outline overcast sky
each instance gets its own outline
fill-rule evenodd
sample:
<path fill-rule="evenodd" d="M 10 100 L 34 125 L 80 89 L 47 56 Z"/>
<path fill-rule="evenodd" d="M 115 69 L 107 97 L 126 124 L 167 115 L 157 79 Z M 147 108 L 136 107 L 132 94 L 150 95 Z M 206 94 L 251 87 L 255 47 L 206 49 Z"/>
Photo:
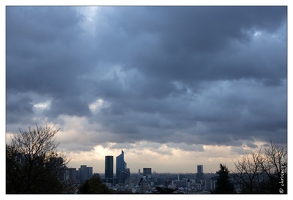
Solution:
<path fill-rule="evenodd" d="M 149 167 L 158 172 L 196 172 L 196 165 L 204 164 L 204 172 L 216 172 L 221 162 L 233 169 L 233 161 L 243 155 L 246 149 L 256 149 L 266 145 L 271 141 L 283 144 L 287 144 L 287 7 L 223 6 L 181 6 L 169 7 L 141 6 L 59 7 L 27 7 L 7 6 L 6 11 L 6 138 L 18 132 L 19 128 L 25 130 L 30 126 L 49 124 L 61 129 L 56 137 L 60 144 L 58 148 L 71 158 L 70 166 L 78 168 L 82 164 L 94 167 L 94 172 L 104 173 L 104 156 L 109 155 L 118 156 L 123 148 L 125 155 L 125 161 L 133 174 L 144 167 Z"/>

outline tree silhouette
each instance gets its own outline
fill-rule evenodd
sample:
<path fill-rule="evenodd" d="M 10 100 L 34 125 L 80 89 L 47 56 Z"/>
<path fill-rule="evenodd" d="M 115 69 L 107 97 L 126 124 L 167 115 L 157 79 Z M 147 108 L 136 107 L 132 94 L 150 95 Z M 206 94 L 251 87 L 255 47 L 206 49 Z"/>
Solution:
<path fill-rule="evenodd" d="M 65 156 L 61 155 L 57 152 L 57 144 L 55 143 L 54 136 L 60 130 L 47 126 L 44 128 L 37 126 L 34 128 L 28 128 L 28 131 L 19 130 L 19 133 L 13 136 L 10 144 L 6 144 L 6 193 L 20 194 L 18 193 L 37 194 L 62 193 L 64 188 L 63 187 L 64 174 L 68 160 Z"/>
<path fill-rule="evenodd" d="M 240 159 L 234 162 L 236 168 L 236 172 L 234 173 L 233 178 L 237 183 L 240 187 L 242 193 L 258 193 L 265 194 L 269 193 L 278 194 L 287 194 L 287 151 L 285 146 L 279 145 L 275 143 L 271 142 L 269 146 L 263 149 L 261 148 L 257 151 L 250 151 Z"/>
<path fill-rule="evenodd" d="M 88 180 L 87 180 L 79 187 L 78 194 L 110 194 L 112 193 L 110 189 L 101 181 L 99 177 L 94 177 Z"/>
<path fill-rule="evenodd" d="M 234 186 L 230 180 L 229 171 L 227 167 L 225 165 L 221 164 L 220 165 L 220 170 L 216 172 L 219 176 L 216 183 L 216 187 L 214 191 L 212 191 L 212 193 L 217 194 L 234 194 L 236 193 L 234 187 Z"/>

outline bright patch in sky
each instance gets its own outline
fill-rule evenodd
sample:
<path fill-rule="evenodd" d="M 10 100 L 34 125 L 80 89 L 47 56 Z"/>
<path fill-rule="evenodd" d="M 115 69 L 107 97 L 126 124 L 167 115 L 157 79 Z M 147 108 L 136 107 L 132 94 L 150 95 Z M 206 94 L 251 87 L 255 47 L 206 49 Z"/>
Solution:
<path fill-rule="evenodd" d="M 95 111 L 99 110 L 103 105 L 104 103 L 103 99 L 97 99 L 97 100 L 90 104 L 89 107 L 92 112 Z"/>
<path fill-rule="evenodd" d="M 34 104 L 34 107 L 42 109 L 46 109 L 46 108 L 50 107 L 51 102 L 49 101 L 45 102 L 36 104 Z"/>

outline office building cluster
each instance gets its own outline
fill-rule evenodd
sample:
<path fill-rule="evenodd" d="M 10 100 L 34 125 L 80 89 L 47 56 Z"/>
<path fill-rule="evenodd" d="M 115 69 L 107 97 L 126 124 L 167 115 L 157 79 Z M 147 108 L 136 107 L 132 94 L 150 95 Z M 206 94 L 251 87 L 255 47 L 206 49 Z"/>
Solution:
<path fill-rule="evenodd" d="M 130 170 L 131 169 L 127 168 L 127 164 L 124 159 L 124 152 L 122 149 L 120 156 L 119 154 L 116 158 L 116 173 L 115 177 L 113 171 L 114 167 L 113 156 L 105 156 L 105 175 L 103 179 L 101 180 L 105 183 L 106 183 L 111 186 L 117 184 L 124 184 L 127 178 L 128 179 L 130 176 Z"/>
<path fill-rule="evenodd" d="M 142 169 L 138 169 L 137 173 L 130 173 L 130 169 L 127 167 L 127 163 L 125 162 L 124 151 L 122 150 L 120 155 L 116 156 L 116 166 L 114 166 L 114 157 L 109 155 L 110 156 L 105 156 L 105 174 L 93 174 L 93 167 L 89 167 L 85 165 L 81 165 L 79 169 L 73 168 L 69 168 L 67 174 L 67 179 L 74 181 L 78 185 L 83 183 L 87 180 L 94 176 L 99 176 L 103 183 L 107 186 L 114 191 L 126 193 L 157 193 L 157 187 L 171 189 L 180 193 L 208 193 L 210 190 L 215 189 L 216 180 L 217 180 L 216 174 L 204 174 L 203 169 L 203 165 L 197 165 L 197 172 L 193 174 L 181 174 L 159 173 L 152 172 L 152 168 L 147 167 Z M 116 169 L 115 173 L 114 175 L 114 169 Z"/>
<path fill-rule="evenodd" d="M 65 179 L 67 180 L 71 180 L 75 183 L 77 184 L 81 184 L 83 183 L 94 176 L 99 176 L 105 183 L 110 183 L 110 185 L 116 184 L 119 183 L 125 183 L 125 180 L 130 177 L 130 170 L 131 169 L 127 168 L 127 164 L 124 160 L 124 152 L 122 151 L 120 155 L 116 157 L 116 176 L 114 176 L 113 168 L 114 168 L 113 156 L 105 156 L 105 175 L 102 179 L 99 174 L 94 174 L 93 171 L 93 167 L 89 167 L 86 165 L 81 165 L 79 169 L 73 168 L 68 168 L 65 175 Z"/>
<path fill-rule="evenodd" d="M 94 173 L 93 172 L 93 167 L 89 167 L 86 165 L 81 165 L 79 169 L 73 168 L 68 168 L 67 173 L 67 179 L 72 181 L 77 184 L 81 184 L 92 177 L 93 177 Z"/>

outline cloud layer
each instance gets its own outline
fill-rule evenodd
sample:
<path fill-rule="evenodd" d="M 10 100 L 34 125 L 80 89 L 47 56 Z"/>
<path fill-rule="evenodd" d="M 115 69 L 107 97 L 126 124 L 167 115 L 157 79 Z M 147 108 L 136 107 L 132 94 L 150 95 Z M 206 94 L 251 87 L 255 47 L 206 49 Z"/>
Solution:
<path fill-rule="evenodd" d="M 97 144 L 109 147 L 109 143 L 116 143 L 111 148 L 133 148 L 141 142 L 149 142 L 149 148 L 159 143 L 158 152 L 164 154 L 164 150 L 159 148 L 164 144 L 171 148 L 193 151 L 204 151 L 202 145 L 215 145 L 234 146 L 233 152 L 242 152 L 237 148 L 244 144 L 254 148 L 256 141 L 267 142 L 271 141 L 287 143 L 287 8 L 280 6 L 204 7 L 206 6 L 154 7 L 121 6 L 117 7 L 23 7 L 7 6 L 6 12 L 6 114 L 7 132 L 17 132 L 17 128 L 47 122 L 60 126 L 63 135 L 59 137 L 67 151 L 80 151 L 93 149 Z"/>

